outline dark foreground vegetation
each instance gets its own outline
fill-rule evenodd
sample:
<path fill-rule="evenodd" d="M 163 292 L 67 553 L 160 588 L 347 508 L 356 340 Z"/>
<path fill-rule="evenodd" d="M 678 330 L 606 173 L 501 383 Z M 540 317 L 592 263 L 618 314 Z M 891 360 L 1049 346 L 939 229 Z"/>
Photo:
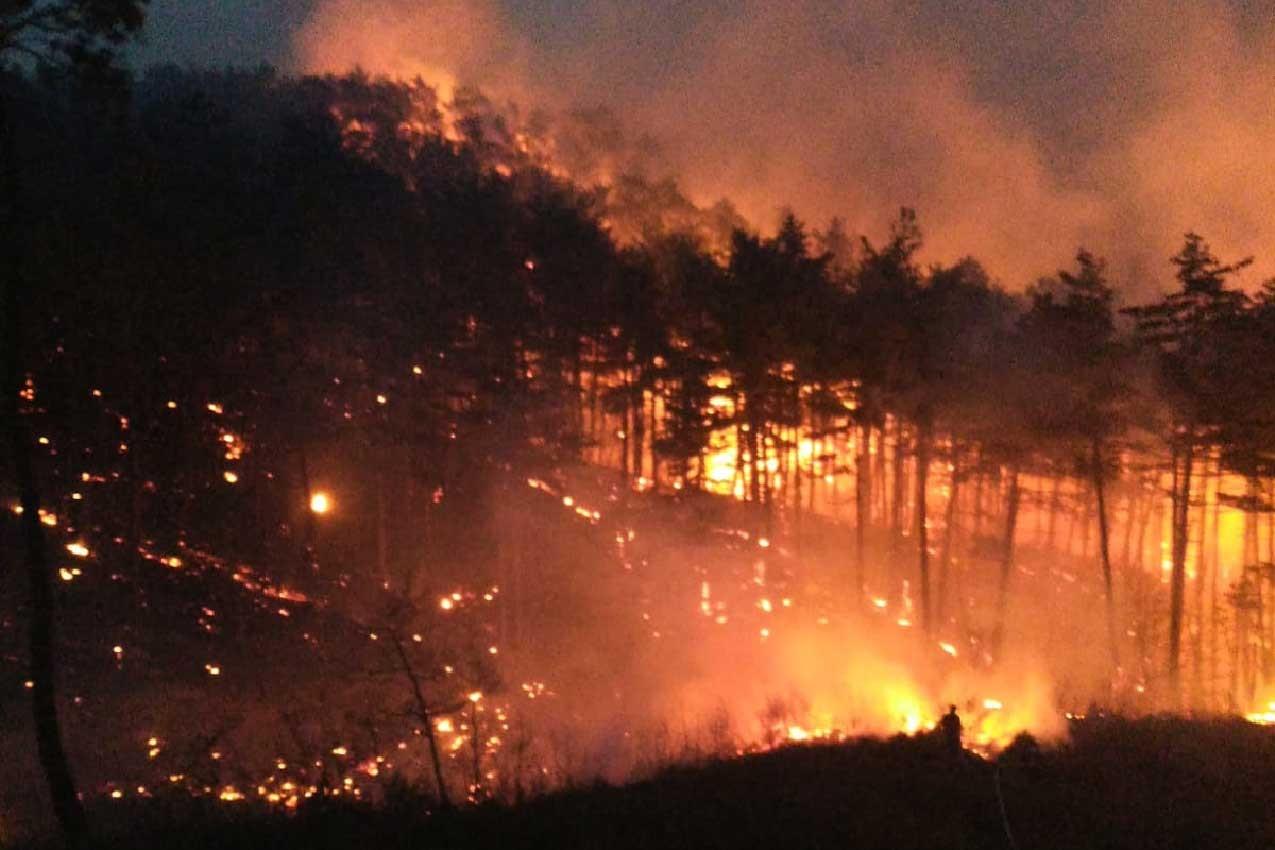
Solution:
<path fill-rule="evenodd" d="M 1023 737 L 991 763 L 969 754 L 955 762 L 933 739 L 903 738 L 791 747 L 743 758 L 672 768 L 647 781 L 621 787 L 598 785 L 560 792 L 521 805 L 488 807 L 431 815 L 428 802 L 401 788 L 383 808 L 356 808 L 325 802 L 290 818 L 212 803 L 194 809 L 160 799 L 99 813 L 99 847 L 462 848 L 672 847 L 1109 848 L 1267 848 L 1275 842 L 1275 733 L 1237 721 L 1090 718 L 1073 724 L 1069 743 L 1043 748 Z"/>

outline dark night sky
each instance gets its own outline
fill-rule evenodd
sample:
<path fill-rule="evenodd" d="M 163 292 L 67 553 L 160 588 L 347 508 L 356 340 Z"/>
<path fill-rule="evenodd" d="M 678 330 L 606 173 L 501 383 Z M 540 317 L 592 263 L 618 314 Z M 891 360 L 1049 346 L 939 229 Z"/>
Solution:
<path fill-rule="evenodd" d="M 900 203 L 918 206 L 936 260 L 973 252 L 1014 287 L 1067 261 L 1080 242 L 1109 257 L 1125 278 L 1163 278 L 1167 257 L 1187 228 L 1201 229 L 1225 255 L 1257 253 L 1259 270 L 1275 271 L 1260 259 L 1275 250 L 1275 38 L 1275 0 L 1004 0 L 995 3 L 954 0 L 703 0 L 215 0 L 155 0 L 137 64 L 166 60 L 202 66 L 274 64 L 286 70 L 342 71 L 354 65 L 385 73 L 441 74 L 513 100 L 556 108 L 602 104 L 661 141 L 668 166 L 700 202 L 727 195 L 764 228 L 787 202 L 812 221 L 841 213 L 860 232 L 878 232 Z"/>

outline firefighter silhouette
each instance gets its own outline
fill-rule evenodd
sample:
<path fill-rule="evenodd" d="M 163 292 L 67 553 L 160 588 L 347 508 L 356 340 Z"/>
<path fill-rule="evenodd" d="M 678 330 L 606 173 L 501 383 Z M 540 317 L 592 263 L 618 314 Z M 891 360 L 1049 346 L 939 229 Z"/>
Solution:
<path fill-rule="evenodd" d="M 941 719 L 939 725 L 940 732 L 946 748 L 953 756 L 959 756 L 962 750 L 962 722 L 957 712 L 957 708 L 954 704 L 949 706 L 949 710 Z"/>

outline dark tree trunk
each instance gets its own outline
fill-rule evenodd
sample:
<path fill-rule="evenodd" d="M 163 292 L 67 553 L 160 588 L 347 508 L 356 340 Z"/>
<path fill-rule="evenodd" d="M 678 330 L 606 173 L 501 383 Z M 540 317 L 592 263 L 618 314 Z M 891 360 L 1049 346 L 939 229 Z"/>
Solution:
<path fill-rule="evenodd" d="M 1128 571 L 1131 565 L 1131 551 L 1137 506 L 1136 493 L 1132 488 L 1127 488 L 1126 504 L 1124 514 L 1122 551 L 1121 562 L 1124 569 Z"/>
<path fill-rule="evenodd" d="M 1206 545 L 1208 534 L 1208 500 L 1210 481 L 1210 455 L 1207 451 L 1203 459 L 1200 479 L 1201 507 L 1199 513 L 1200 528 L 1196 548 L 1196 574 L 1194 587 L 1192 645 L 1192 685 L 1191 704 L 1195 709 L 1202 705 L 1204 690 L 1204 662 L 1205 596 L 1206 578 L 1209 572 L 1206 554 Z"/>
<path fill-rule="evenodd" d="M 960 467 L 959 450 L 954 446 L 949 496 L 945 511 L 944 534 L 940 559 L 935 611 L 936 620 L 941 621 L 945 618 L 956 518 L 956 510 L 959 500 L 962 471 Z"/>
<path fill-rule="evenodd" d="M 1047 534 L 1047 547 L 1052 550 L 1055 546 L 1056 538 L 1056 534 L 1057 516 L 1059 511 L 1061 496 L 1060 492 L 1061 486 L 1061 477 L 1056 474 L 1053 478 L 1053 484 L 1048 515 Z"/>
<path fill-rule="evenodd" d="M 856 527 L 855 531 L 856 557 L 856 582 L 861 595 L 866 587 L 866 534 L 871 508 L 871 471 L 869 449 L 870 430 L 868 424 L 860 424 L 859 429 L 859 443 L 856 447 Z"/>
<path fill-rule="evenodd" d="M 1185 448 L 1175 448 L 1173 502 L 1172 539 L 1172 567 L 1169 635 L 1168 682 L 1171 700 L 1176 708 L 1181 703 L 1181 638 L 1185 592 L 1185 565 L 1189 527 L 1189 509 L 1192 473 L 1194 462 L 1194 430 L 1190 429 Z M 1180 471 L 1177 457 L 1181 454 Z"/>
<path fill-rule="evenodd" d="M 905 480 L 906 470 L 904 451 L 904 433 L 901 419 L 895 418 L 895 437 L 892 458 L 892 493 L 890 510 L 892 527 L 894 534 L 896 547 L 901 547 L 904 530 L 904 507 L 906 488 Z"/>
<path fill-rule="evenodd" d="M 974 507 L 973 530 L 971 537 L 971 553 L 973 553 L 983 531 L 984 519 L 984 495 L 985 473 L 981 468 L 982 464 L 981 451 L 978 459 L 973 498 Z"/>
<path fill-rule="evenodd" d="M 1105 462 L 1102 451 L 1101 441 L 1095 437 L 1091 446 L 1091 475 L 1096 496 L 1099 532 L 1099 545 L 1106 603 L 1107 632 L 1109 649 L 1113 670 L 1119 666 L 1119 649 L 1113 577 L 1109 541 L 1109 530 L 1106 497 L 1106 485 Z"/>
<path fill-rule="evenodd" d="M 1220 501 L 1216 494 L 1211 507 L 1213 528 L 1212 567 L 1210 575 L 1208 634 L 1209 654 L 1209 688 L 1210 700 L 1216 707 L 1217 699 L 1216 688 L 1218 681 L 1218 596 L 1220 564 L 1220 527 L 1219 523 Z M 1221 482 L 1217 484 L 1220 489 Z"/>
<path fill-rule="evenodd" d="M 1015 465 L 1009 472 L 1009 489 L 1006 504 L 1004 533 L 1002 543 L 997 615 L 993 645 L 998 659 L 1003 645 L 1008 606 L 1008 596 L 1014 558 L 1014 549 L 1020 498 L 1019 471 Z"/>
<path fill-rule="evenodd" d="M 56 699 L 55 600 L 49 559 L 39 513 L 40 503 L 30 436 L 20 413 L 19 402 L 23 379 L 21 331 L 24 323 L 21 314 L 23 292 L 18 180 L 14 132 L 5 98 L 0 94 L 0 240 L 6 256 L 0 266 L 0 302 L 3 308 L 3 384 L 0 388 L 0 410 L 22 513 L 20 521 L 29 586 L 31 613 L 29 632 L 33 715 L 38 755 L 46 778 L 55 815 L 69 844 L 80 845 L 87 839 L 88 825 L 64 748 Z"/>
<path fill-rule="evenodd" d="M 919 576 L 923 630 L 928 634 L 932 632 L 934 624 L 932 614 L 927 520 L 927 495 L 930 446 L 929 424 L 924 414 L 918 422 L 916 438 L 915 525 L 919 559 Z"/>

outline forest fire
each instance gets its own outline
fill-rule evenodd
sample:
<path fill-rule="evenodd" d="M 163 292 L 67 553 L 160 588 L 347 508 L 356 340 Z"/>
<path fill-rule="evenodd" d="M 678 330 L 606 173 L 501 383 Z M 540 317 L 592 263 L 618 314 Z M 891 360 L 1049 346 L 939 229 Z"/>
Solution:
<path fill-rule="evenodd" d="M 1246 260 L 1224 263 L 1198 234 L 1186 235 L 1162 297 L 1120 301 L 1103 260 L 1079 249 L 1073 266 L 1010 292 L 975 261 L 923 262 L 917 214 L 904 207 L 884 237 L 849 238 L 840 219 L 813 228 L 787 213 L 773 233 L 750 230 L 729 207 L 698 208 L 672 184 L 624 173 L 600 137 L 595 157 L 553 117 L 420 80 L 157 72 L 108 121 L 51 80 L 5 71 L 31 177 L 49 190 L 23 226 L 21 304 L 39 318 L 6 339 L 12 375 L 0 536 L 27 566 L 0 579 L 0 707 L 16 720 L 0 734 L 18 789 L 47 781 L 59 822 L 185 806 L 298 820 L 411 805 L 430 830 L 557 791 L 631 782 L 639 795 L 686 770 L 823 768 L 853 756 L 852 778 L 888 754 L 938 783 L 971 776 L 970 810 L 994 800 L 1007 838 L 1042 754 L 1078 751 L 1130 717 L 1250 741 L 1274 728 L 1275 447 L 1275 288 L 1243 288 Z M 0 813 L 47 805 L 0 789 Z M 65 151 L 71 165 L 29 158 L 40 149 Z"/>

